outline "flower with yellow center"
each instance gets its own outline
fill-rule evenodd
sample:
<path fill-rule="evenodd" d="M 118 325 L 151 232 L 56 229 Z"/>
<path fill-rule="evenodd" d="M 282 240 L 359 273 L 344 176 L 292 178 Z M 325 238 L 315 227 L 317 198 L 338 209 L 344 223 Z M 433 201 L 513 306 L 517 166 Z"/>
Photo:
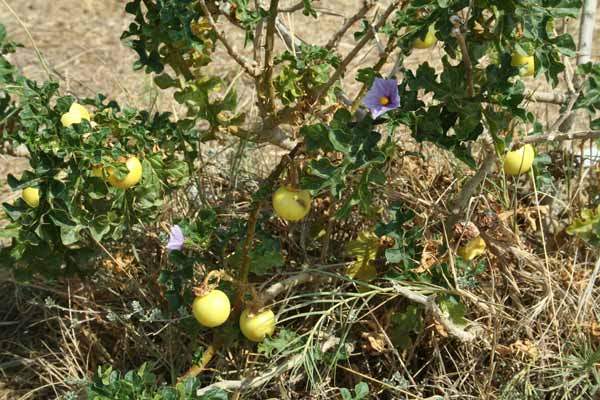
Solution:
<path fill-rule="evenodd" d="M 400 107 L 400 97 L 396 79 L 389 79 L 375 78 L 371 87 L 364 97 L 362 104 L 366 106 L 371 112 L 373 118 L 375 119 L 389 111 Z"/>
<path fill-rule="evenodd" d="M 379 103 L 384 106 L 388 105 L 390 101 L 388 97 L 384 96 L 379 99 Z"/>

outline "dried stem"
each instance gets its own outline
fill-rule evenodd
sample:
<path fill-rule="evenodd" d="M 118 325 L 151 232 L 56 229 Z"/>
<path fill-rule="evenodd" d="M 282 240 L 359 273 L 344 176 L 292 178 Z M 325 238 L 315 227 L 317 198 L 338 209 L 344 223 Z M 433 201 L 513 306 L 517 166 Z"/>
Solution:
<path fill-rule="evenodd" d="M 519 142 L 524 144 L 529 143 L 536 143 L 546 141 L 559 141 L 578 140 L 582 140 L 600 138 L 600 131 L 589 130 L 591 131 L 564 132 L 557 131 L 546 134 L 540 135 L 536 135 L 528 136 L 520 140 Z"/>
<path fill-rule="evenodd" d="M 526 89 L 524 95 L 525 97 L 537 102 L 548 103 L 560 105 L 568 103 L 570 96 L 568 93 L 552 92 L 539 92 Z"/>
<path fill-rule="evenodd" d="M 464 34 L 461 29 L 461 24 L 459 18 L 457 17 L 453 19 L 454 28 L 452 30 L 452 34 L 457 40 L 461 49 L 462 56 L 465 67 L 465 76 L 467 83 L 467 93 L 468 97 L 473 97 L 474 93 L 474 86 L 473 79 L 472 64 L 466 43 L 466 39 Z"/>
<path fill-rule="evenodd" d="M 452 203 L 450 209 L 450 214 L 445 223 L 446 228 L 450 228 L 456 224 L 467 208 L 470 199 L 492 169 L 496 159 L 496 154 L 493 149 L 489 149 L 482 165 L 475 175 L 469 179 L 455 198 Z"/>
<path fill-rule="evenodd" d="M 273 70 L 273 60 L 274 38 L 276 30 L 277 8 L 280 0 L 271 0 L 267 21 L 265 41 L 265 46 L 264 65 L 261 80 L 261 92 L 259 92 L 259 101 L 262 105 L 261 110 L 263 117 L 270 113 L 274 112 L 275 108 L 274 104 L 275 90 L 272 82 Z"/>
<path fill-rule="evenodd" d="M 381 289 L 383 293 L 394 292 L 414 302 L 425 306 L 427 310 L 431 312 L 435 320 L 444 326 L 450 335 L 462 341 L 467 342 L 473 341 L 476 337 L 475 333 L 465 330 L 457 325 L 444 314 L 435 301 L 435 294 L 428 296 L 422 294 L 403 286 L 398 283 L 394 283 L 394 287 Z M 335 276 L 314 272 L 303 272 L 275 284 L 270 287 L 263 292 L 263 300 L 267 301 L 273 299 L 281 294 L 286 292 L 297 286 L 312 282 L 329 282 L 333 280 Z"/>

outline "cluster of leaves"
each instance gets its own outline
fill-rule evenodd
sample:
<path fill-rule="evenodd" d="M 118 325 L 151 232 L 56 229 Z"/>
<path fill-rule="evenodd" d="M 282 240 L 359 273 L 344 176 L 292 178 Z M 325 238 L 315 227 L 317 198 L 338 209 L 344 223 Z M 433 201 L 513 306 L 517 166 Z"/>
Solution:
<path fill-rule="evenodd" d="M 134 64 L 134 69 L 138 70 L 144 68 L 145 72 L 155 74 L 154 81 L 160 89 L 175 88 L 174 99 L 188 109 L 187 118 L 179 120 L 178 124 L 182 129 L 194 131 L 201 121 L 208 122 L 209 128 L 196 136 L 187 158 L 191 163 L 195 159 L 197 142 L 215 139 L 218 132 L 229 127 L 238 127 L 244 120 L 244 114 L 235 114 L 237 99 L 235 90 L 229 90 L 222 94 L 224 84 L 220 78 L 203 75 L 201 68 L 211 62 L 211 56 L 215 48 L 217 36 L 195 1 L 165 0 L 158 1 L 150 0 L 133 0 L 126 5 L 125 11 L 135 16 L 134 22 L 130 23 L 129 29 L 122 34 L 122 39 L 128 39 L 129 46 L 138 53 L 138 59 Z M 165 70 L 165 66 L 170 66 L 176 75 Z"/>
<path fill-rule="evenodd" d="M 373 206 L 373 200 L 378 188 L 382 188 L 386 181 L 384 170 L 386 163 L 394 152 L 395 146 L 389 137 L 381 144 L 382 134 L 373 130 L 373 122 L 369 117 L 357 122 L 353 122 L 352 115 L 345 109 L 340 109 L 335 114 L 330 124 L 319 123 L 302 127 L 300 131 L 306 143 L 307 151 L 313 158 L 308 164 L 306 171 L 307 175 L 302 178 L 301 184 L 303 188 L 308 189 L 316 193 L 329 192 L 334 199 L 341 204 L 334 218 L 341 219 L 348 217 L 355 205 L 362 214 L 373 216 L 377 213 Z"/>
<path fill-rule="evenodd" d="M 600 244 L 600 205 L 595 209 L 583 209 L 579 218 L 575 218 L 569 227 L 567 227 L 566 232 L 571 235 L 577 235 L 594 245 Z"/>
<path fill-rule="evenodd" d="M 61 123 L 61 117 L 77 99 L 70 96 L 60 96 L 57 82 L 48 81 L 41 84 L 18 74 L 3 55 L 0 60 L 8 72 L 0 75 L 2 98 L 11 96 L 19 102 L 10 117 L 15 121 L 3 135 L 15 147 L 23 144 L 29 152 L 30 169 L 19 178 L 9 175 L 8 184 L 15 191 L 30 187 L 39 189 L 40 205 L 32 209 L 20 198 L 13 204 L 3 203 L 4 211 L 12 222 L 1 234 L 14 240 L 12 246 L 2 250 L 0 262 L 14 269 L 19 277 L 26 278 L 37 272 L 50 277 L 82 271 L 93 258 L 98 247 L 94 242 L 120 240 L 137 228 L 152 222 L 157 218 L 169 194 L 186 183 L 190 174 L 187 163 L 177 159 L 175 152 L 180 150 L 189 138 L 190 132 L 170 121 L 170 114 L 124 109 L 100 95 L 82 103 L 95 109 L 93 125 L 86 120 L 65 128 Z M 128 171 L 121 160 L 132 155 L 138 156 L 142 161 L 143 173 L 141 184 L 127 190 L 114 188 L 93 172 L 94 167 L 112 168 L 117 178 L 122 178 Z"/>
<path fill-rule="evenodd" d="M 319 87 L 326 83 L 329 79 L 330 74 L 338 67 L 341 61 L 340 57 L 320 46 L 304 44 L 293 53 L 287 50 L 274 59 L 276 65 L 283 65 L 279 73 L 275 78 L 273 83 L 277 91 L 277 94 L 284 104 L 288 105 L 297 101 L 302 98 L 315 96 Z M 334 87 L 329 92 L 333 93 Z"/>
<path fill-rule="evenodd" d="M 110 366 L 100 367 L 91 382 L 86 386 L 86 397 L 91 400 L 128 400 L 132 399 L 143 400 L 228 400 L 227 392 L 220 389 L 214 389 L 199 397 L 196 391 L 202 387 L 196 378 L 190 377 L 173 387 L 159 384 L 158 377 L 151 372 L 151 366 L 145 363 L 136 370 L 128 371 L 124 376 Z"/>
<path fill-rule="evenodd" d="M 21 46 L 16 43 L 12 42 L 7 39 L 5 27 L 0 23 L 0 82 L 8 82 L 16 74 L 16 70 L 12 64 L 7 60 L 5 56 L 16 51 L 17 48 Z M 14 115 L 18 109 L 12 100 L 9 94 L 4 91 L 0 91 L 0 139 L 2 139 L 2 134 L 3 130 L 9 130 L 14 129 Z"/>
<path fill-rule="evenodd" d="M 524 85 L 518 78 L 519 69 L 511 66 L 511 53 L 531 54 L 535 57 L 536 76 L 544 75 L 554 87 L 558 82 L 558 74 L 564 70 L 560 56 L 575 56 L 575 44 L 570 34 L 554 35 L 552 26 L 555 18 L 578 17 L 581 1 L 566 1 L 544 0 L 527 2 L 513 1 L 492 2 L 484 1 L 471 4 L 468 0 L 445 1 L 422 0 L 413 2 L 406 8 L 397 12 L 395 20 L 384 30 L 390 34 L 404 28 L 407 33 L 398 38 L 398 45 L 405 56 L 410 54 L 414 40 L 426 33 L 430 25 L 435 24 L 438 38 L 443 38 L 445 54 L 442 58 L 443 70 L 438 73 L 426 63 L 419 66 L 415 72 L 401 68 L 402 79 L 399 83 L 402 106 L 388 116 L 393 127 L 400 124 L 408 127 L 417 141 L 429 141 L 451 151 L 460 159 L 474 168 L 475 163 L 466 144 L 477 139 L 486 127 L 494 137 L 501 150 L 503 145 L 500 135 L 509 133 L 511 120 L 516 118 L 524 122 L 535 123 L 535 118 L 522 106 Z M 464 22 L 468 32 L 464 34 L 472 70 L 469 72 L 457 38 L 452 33 L 454 27 L 450 21 L 451 16 L 461 15 L 464 8 L 470 9 L 469 20 Z M 371 79 L 377 74 L 364 68 L 361 75 L 362 80 Z M 433 100 L 428 105 L 419 100 L 424 95 L 431 94 Z M 470 84 L 466 78 L 472 76 L 473 93 L 468 92 Z M 457 59 L 460 63 L 451 63 L 450 59 Z"/>
<path fill-rule="evenodd" d="M 205 55 L 213 50 L 216 37 L 216 33 L 209 29 L 205 29 L 201 26 L 194 26 L 203 16 L 197 3 L 191 0 L 163 0 L 159 1 L 145 0 L 133 0 L 126 5 L 125 11 L 135 16 L 134 21 L 122 35 L 122 39 L 136 38 L 129 41 L 130 47 L 137 53 L 139 58 L 134 65 L 135 70 L 145 68 L 146 72 L 163 73 L 166 65 L 170 65 L 177 73 L 183 75 L 188 73 L 185 69 L 185 57 L 191 57 L 195 51 Z"/>
<path fill-rule="evenodd" d="M 600 109 L 600 64 L 596 63 L 596 64 L 590 62 L 585 64 L 578 66 L 577 71 L 578 75 L 585 77 L 582 93 L 576 102 L 573 108 L 576 109 L 586 109 L 591 115 L 595 115 Z M 590 122 L 590 129 L 600 129 L 600 118 L 596 118 Z"/>

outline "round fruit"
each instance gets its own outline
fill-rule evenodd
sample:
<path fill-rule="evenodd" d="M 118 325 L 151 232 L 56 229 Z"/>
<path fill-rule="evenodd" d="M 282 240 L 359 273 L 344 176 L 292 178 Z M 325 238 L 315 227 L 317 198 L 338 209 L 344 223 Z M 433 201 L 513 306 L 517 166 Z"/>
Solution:
<path fill-rule="evenodd" d="M 272 200 L 272 204 L 275 212 L 279 217 L 288 221 L 298 221 L 305 217 L 310 211 L 312 200 L 309 191 L 297 189 L 287 186 L 282 186 L 274 194 Z"/>
<path fill-rule="evenodd" d="M 98 177 L 99 178 L 103 178 L 104 173 L 103 170 L 102 166 L 94 166 L 92 169 L 92 176 Z"/>
<path fill-rule="evenodd" d="M 61 124 L 65 127 L 71 126 L 73 124 L 77 123 L 81 123 L 82 120 L 86 120 L 91 121 L 91 117 L 87 109 L 81 105 L 77 103 L 73 103 L 70 107 L 69 111 L 61 116 Z"/>
<path fill-rule="evenodd" d="M 83 106 L 77 103 L 73 103 L 70 107 L 69 111 L 71 114 L 78 115 L 83 119 L 90 121 L 91 120 L 91 116 L 88 110 Z"/>
<path fill-rule="evenodd" d="M 429 48 L 434 45 L 437 41 L 435 34 L 436 33 L 434 25 L 433 24 L 429 26 L 428 31 L 424 39 L 418 38 L 414 41 L 413 47 L 419 49 L 424 49 Z"/>
<path fill-rule="evenodd" d="M 520 75 L 525 77 L 528 76 L 533 76 L 535 71 L 535 60 L 533 56 L 525 56 L 518 53 L 513 53 L 511 60 L 511 66 L 516 67 L 522 67 L 520 70 Z"/>
<path fill-rule="evenodd" d="M 535 156 L 534 149 L 529 143 L 517 150 L 508 152 L 505 157 L 504 162 L 504 172 L 508 175 L 512 176 L 516 176 L 526 172 L 530 170 L 532 166 Z"/>
<path fill-rule="evenodd" d="M 229 318 L 231 307 L 229 299 L 225 293 L 217 289 L 216 289 L 209 292 L 208 294 L 196 297 L 192 305 L 192 312 L 197 321 L 202 325 L 209 328 L 213 328 L 221 325 Z"/>
<path fill-rule="evenodd" d="M 275 327 L 275 316 L 272 310 L 267 310 L 257 314 L 251 314 L 250 310 L 246 308 L 241 314 L 239 324 L 240 322 L 240 328 L 244 336 L 248 339 L 255 342 L 261 342 L 266 336 L 270 336 L 274 333 Z"/>
<path fill-rule="evenodd" d="M 23 199 L 30 207 L 35 208 L 39 205 L 39 189 L 30 187 L 26 188 L 22 191 L 22 197 Z"/>
<path fill-rule="evenodd" d="M 468 242 L 465 246 L 459 248 L 458 253 L 465 260 L 469 261 L 484 253 L 486 248 L 486 244 L 484 240 L 479 236 L 478 236 Z"/>
<path fill-rule="evenodd" d="M 137 184 L 140 180 L 142 176 L 142 166 L 138 158 L 134 156 L 132 156 L 126 160 L 126 165 L 129 172 L 124 178 L 120 179 L 117 178 L 112 168 L 107 168 L 108 180 L 111 185 L 117 188 L 123 189 L 127 189 Z"/>

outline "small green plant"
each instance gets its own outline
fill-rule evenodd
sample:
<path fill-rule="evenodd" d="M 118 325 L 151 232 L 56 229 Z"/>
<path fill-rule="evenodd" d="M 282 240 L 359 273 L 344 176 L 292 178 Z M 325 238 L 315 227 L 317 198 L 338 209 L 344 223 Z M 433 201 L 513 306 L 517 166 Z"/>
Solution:
<path fill-rule="evenodd" d="M 199 382 L 193 377 L 187 379 L 172 387 L 160 383 L 157 376 L 151 372 L 151 366 L 145 363 L 136 370 L 129 371 L 123 375 L 118 371 L 109 366 L 105 367 L 99 367 L 97 373 L 86 388 L 86 395 L 89 400 L 228 400 L 227 392 L 217 389 L 212 390 L 208 393 L 198 397 L 196 393 L 200 386 Z"/>
<path fill-rule="evenodd" d="M 356 384 L 354 390 L 354 396 L 349 389 L 345 388 L 340 388 L 340 394 L 343 400 L 364 400 L 369 398 L 369 388 L 368 384 L 364 382 L 359 382 L 361 383 Z"/>

